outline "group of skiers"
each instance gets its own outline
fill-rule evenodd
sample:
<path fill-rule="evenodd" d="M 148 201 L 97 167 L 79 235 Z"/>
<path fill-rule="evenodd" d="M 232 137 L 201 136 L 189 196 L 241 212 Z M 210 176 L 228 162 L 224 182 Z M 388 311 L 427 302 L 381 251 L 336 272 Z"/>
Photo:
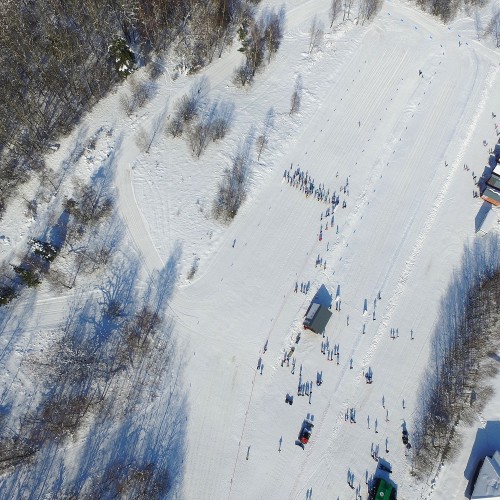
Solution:
<path fill-rule="evenodd" d="M 355 408 L 348 408 L 350 409 L 346 409 L 345 416 L 345 421 L 349 420 L 352 423 L 356 423 L 356 412 Z"/>
<path fill-rule="evenodd" d="M 299 396 L 305 396 L 305 395 L 309 396 L 312 392 L 312 388 L 313 386 L 312 381 L 303 383 L 301 379 L 301 377 L 299 377 L 299 381 L 298 385 L 297 394 Z"/>
<path fill-rule="evenodd" d="M 390 336 L 393 340 L 394 339 L 399 337 L 399 329 L 397 328 L 391 328 L 390 331 Z"/>
<path fill-rule="evenodd" d="M 298 167 L 292 172 L 293 163 L 288 170 L 284 169 L 283 177 L 291 186 L 300 189 L 307 197 L 312 196 L 319 201 L 326 203 L 334 203 L 335 197 L 330 195 L 330 189 L 326 189 L 324 184 L 320 183 L 318 187 L 315 186 L 315 181 L 306 170 L 305 172 Z"/>
<path fill-rule="evenodd" d="M 310 282 L 304 283 L 306 282 L 301 282 L 300 287 L 301 294 L 302 293 L 307 294 L 309 290 L 310 286 Z M 295 294 L 296 293 L 298 292 L 299 286 L 298 282 L 296 282 L 294 290 Z"/>
<path fill-rule="evenodd" d="M 376 461 L 378 461 L 379 455 L 379 447 L 378 443 L 375 447 L 373 443 L 372 442 L 371 449 L 371 457 Z"/>

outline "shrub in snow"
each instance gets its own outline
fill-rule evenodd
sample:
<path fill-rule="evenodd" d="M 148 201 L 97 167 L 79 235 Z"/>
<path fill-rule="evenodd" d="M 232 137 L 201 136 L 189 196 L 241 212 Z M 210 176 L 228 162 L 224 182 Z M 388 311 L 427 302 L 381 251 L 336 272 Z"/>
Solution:
<path fill-rule="evenodd" d="M 31 239 L 31 251 L 35 254 L 40 256 L 47 261 L 52 262 L 58 254 L 59 250 L 57 247 L 47 242 L 35 239 Z"/>
<path fill-rule="evenodd" d="M 41 279 L 39 275 L 35 270 L 21 267 L 22 266 L 13 266 L 14 272 L 18 275 L 21 280 L 23 284 L 29 287 L 36 287 L 41 283 Z"/>
<path fill-rule="evenodd" d="M 120 98 L 120 103 L 125 112 L 130 115 L 142 107 L 149 101 L 152 99 L 156 91 L 156 86 L 148 81 L 139 81 L 131 77 L 131 94 L 123 94 Z"/>
<path fill-rule="evenodd" d="M 192 263 L 191 267 L 188 273 L 187 278 L 188 280 L 192 280 L 194 277 L 198 269 L 199 263 L 199 257 L 197 256 L 195 256 Z"/>
<path fill-rule="evenodd" d="M 15 297 L 16 296 L 15 291 L 15 289 L 11 286 L 1 286 L 0 289 L 0 305 L 5 305 L 12 301 Z"/>

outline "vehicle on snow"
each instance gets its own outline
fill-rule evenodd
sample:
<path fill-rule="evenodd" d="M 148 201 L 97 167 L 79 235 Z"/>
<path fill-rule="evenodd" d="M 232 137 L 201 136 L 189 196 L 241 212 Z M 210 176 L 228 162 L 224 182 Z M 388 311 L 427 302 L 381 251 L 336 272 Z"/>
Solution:
<path fill-rule="evenodd" d="M 296 441 L 296 445 L 297 444 L 303 448 L 304 448 L 304 445 L 308 443 L 312 433 L 312 429 L 314 425 L 311 419 L 307 418 L 303 421 L 301 428 L 298 441 Z"/>

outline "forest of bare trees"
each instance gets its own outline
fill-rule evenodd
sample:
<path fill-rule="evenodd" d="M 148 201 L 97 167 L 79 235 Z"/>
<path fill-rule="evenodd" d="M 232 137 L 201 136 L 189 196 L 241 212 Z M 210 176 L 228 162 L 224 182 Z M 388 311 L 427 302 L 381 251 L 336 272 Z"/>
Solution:
<path fill-rule="evenodd" d="M 413 435 L 413 465 L 415 473 L 426 476 L 436 471 L 436 467 L 451 453 L 457 441 L 456 426 L 460 420 L 467 420 L 471 414 L 479 412 L 493 393 L 487 382 L 498 370 L 497 351 L 499 347 L 497 310 L 500 303 L 500 238 L 495 235 L 489 235 L 465 247 L 461 267 L 455 271 L 447 291 L 441 302 L 439 315 L 431 342 L 431 354 L 427 369 L 420 385 Z"/>
<path fill-rule="evenodd" d="M 416 0 L 416 3 L 419 7 L 435 16 L 439 17 L 444 22 L 451 21 L 460 9 L 465 8 L 478 7 L 482 7 L 487 4 L 486 0 Z"/>
<path fill-rule="evenodd" d="M 42 171 L 44 167 L 43 156 L 56 136 L 69 132 L 84 111 L 91 107 L 109 91 L 111 87 L 140 66 L 144 65 L 166 53 L 172 54 L 182 62 L 185 71 L 193 72 L 222 54 L 224 48 L 233 41 L 235 32 L 242 19 L 251 17 L 257 0 L 129 0 L 106 2 L 91 0 L 84 2 L 62 2 L 58 0 L 24 0 L 19 2 L 3 2 L 0 8 L 0 69 L 2 86 L 0 104 L 0 217 L 8 200 L 16 192 L 16 187 L 27 180 L 32 173 Z M 276 38 L 272 29 L 265 37 L 270 54 L 276 45 Z M 138 89 L 134 98 L 139 98 L 150 89 Z M 137 101 L 129 100 L 130 109 L 137 105 Z"/>
<path fill-rule="evenodd" d="M 114 157 L 110 152 L 107 162 L 85 183 L 72 178 L 73 192 L 53 208 L 53 213 L 19 257 L 19 263 L 10 269 L 3 269 L 0 296 L 6 298 L 5 304 L 22 297 L 30 304 L 30 296 L 24 288 L 38 286 L 43 280 L 56 289 L 75 290 L 65 318 L 49 335 L 40 330 L 41 336 L 50 338 L 44 348 L 23 358 L 18 374 L 31 389 L 21 397 L 15 391 L 4 388 L 0 436 L 0 473 L 10 480 L 0 486 L 0 497 L 12 498 L 9 487 L 40 493 L 45 487 L 46 468 L 71 439 L 85 435 L 81 464 L 75 477 L 61 473 L 53 491 L 56 497 L 73 498 L 162 498 L 174 489 L 182 463 L 183 424 L 186 418 L 184 404 L 177 382 L 181 372 L 176 363 L 172 320 L 165 316 L 165 307 L 175 287 L 181 250 L 176 247 L 162 270 L 147 277 L 145 285 L 137 292 L 142 267 L 133 254 L 127 255 L 119 251 L 123 236 L 122 224 L 116 212 L 112 184 Z M 14 306 L 3 307 L 0 313 L 0 328 L 4 334 L 19 317 L 26 321 L 32 311 L 18 301 Z M 158 415 L 152 412 L 140 420 L 143 427 L 152 420 L 148 443 L 137 442 L 136 416 L 157 398 L 158 409 L 165 413 L 158 428 Z M 44 198 L 44 191 L 57 192 L 65 172 L 64 167 L 61 173 L 50 175 L 38 195 Z M 77 145 L 67 161 L 71 164 L 80 156 L 81 146 Z M 89 148 L 98 141 L 102 130 L 83 143 Z M 23 401 L 20 414 L 15 412 L 12 400 Z M 111 455 L 107 450 L 112 441 Z"/>
<path fill-rule="evenodd" d="M 246 17 L 244 17 L 238 31 L 238 38 L 242 45 L 239 49 L 245 56 L 245 61 L 234 71 L 233 80 L 237 85 L 244 86 L 252 83 L 257 71 L 262 67 L 265 62 L 269 63 L 274 54 L 278 51 L 284 33 L 285 13 L 284 6 L 279 11 L 266 9 L 257 20 L 252 12 L 247 12 Z"/>
<path fill-rule="evenodd" d="M 136 293 L 140 268 L 135 258 L 116 258 L 93 293 L 77 293 L 70 304 L 67 315 L 44 350 L 26 357 L 20 369 L 24 380 L 34 380 L 34 388 L 19 418 L 12 412 L 13 404 L 6 404 L 0 416 L 0 473 L 4 475 L 18 471 L 10 477 L 9 485 L 32 493 L 43 490 L 45 478 L 42 469 L 50 464 L 57 450 L 79 435 L 86 435 L 79 469 L 75 477 L 61 473 L 53 491 L 56 498 L 137 498 L 160 499 L 175 488 L 176 478 L 182 465 L 184 423 L 186 416 L 184 398 L 178 393 L 181 368 L 176 364 L 172 321 L 164 315 L 164 309 L 172 294 L 177 277 L 180 251 L 177 247 L 163 269 L 150 277 L 143 292 Z M 137 424 L 134 420 L 147 406 L 150 411 L 140 419 L 140 427 L 147 428 L 151 419 L 147 443 L 137 443 Z M 18 396 L 12 392 L 2 394 L 4 403 L 15 400 Z M 4 483 L 0 488 L 1 497 L 11 498 Z M 113 443 L 110 454 L 107 447 L 109 440 Z M 157 410 L 165 415 L 158 418 Z"/>

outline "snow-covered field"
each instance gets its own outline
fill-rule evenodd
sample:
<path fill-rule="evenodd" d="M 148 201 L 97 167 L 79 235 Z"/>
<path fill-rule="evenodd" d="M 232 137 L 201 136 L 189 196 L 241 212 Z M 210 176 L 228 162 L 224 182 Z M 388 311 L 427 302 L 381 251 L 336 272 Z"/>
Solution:
<path fill-rule="evenodd" d="M 140 152 L 133 139 L 140 127 L 148 128 L 162 112 L 169 113 L 176 98 L 188 89 L 195 77 L 162 75 L 156 98 L 129 119 L 117 103 L 126 86 L 100 103 L 83 121 L 79 130 L 112 129 L 116 144 L 116 182 L 119 206 L 132 245 L 148 272 L 161 268 L 177 248 L 181 250 L 179 283 L 166 313 L 173 318 L 184 366 L 183 388 L 189 400 L 182 499 L 231 499 L 353 498 L 359 485 L 362 499 L 367 497 L 365 481 L 374 473 L 377 465 L 370 455 L 371 445 L 380 447 L 379 455 L 391 463 L 399 498 L 462 498 L 467 483 L 464 472 L 478 426 L 463 429 L 463 449 L 441 471 L 434 485 L 414 481 L 400 436 L 404 421 L 411 432 L 417 389 L 429 357 L 429 340 L 452 270 L 459 265 L 464 245 L 476 237 L 475 219 L 483 201 L 472 196 L 475 186 L 471 173 L 481 175 L 497 137 L 493 112 L 500 113 L 499 55 L 487 41 L 477 42 L 472 19 L 465 17 L 447 26 L 403 3 L 387 0 L 375 21 L 362 27 L 347 22 L 327 31 L 321 49 L 308 56 L 308 29 L 314 14 L 327 21 L 328 2 L 322 0 L 286 1 L 286 32 L 280 51 L 249 89 L 236 89 L 230 77 L 241 56 L 235 47 L 203 72 L 210 81 L 209 99 L 227 99 L 235 104 L 235 119 L 230 134 L 218 144 L 211 144 L 199 159 L 193 159 L 185 140 L 159 137 L 148 154 Z M 211 218 L 211 206 L 217 184 L 239 144 L 252 134 L 258 135 L 269 108 L 274 110 L 274 127 L 259 162 L 254 154 L 250 194 L 232 224 L 224 227 Z M 32 316 L 12 353 L 4 380 L 11 381 L 34 332 L 55 328 L 65 313 L 67 297 L 52 298 L 44 288 L 35 299 Z M 302 329 L 302 317 L 319 286 L 324 285 L 339 305 L 327 327 L 325 338 Z M 327 217 L 330 204 L 307 197 L 283 178 L 284 171 L 297 170 L 307 171 L 314 181 L 340 196 L 340 205 Z M 4 259 L 33 232 L 29 219 L 20 223 L 19 206 L 12 206 L 2 222 L 0 252 Z M 290 98 L 297 75 L 302 76 L 304 93 L 299 114 L 289 116 Z M 314 417 L 313 435 L 304 450 L 295 444 L 302 421 L 309 414 Z M 50 159 L 56 169 L 78 134 L 78 129 Z M 312 397 L 296 396 L 300 371 L 304 382 L 312 382 Z M 339 346 L 339 357 L 330 361 L 320 348 L 324 341 Z M 281 359 L 294 345 L 295 371 Z M 194 258 L 199 258 L 199 268 L 191 282 L 186 278 Z M 499 416 L 492 402 L 484 411 L 484 420 Z M 347 409 L 356 409 L 356 424 L 344 419 Z M 100 163 L 99 151 L 88 165 L 89 172 Z M 371 366 L 374 383 L 366 385 L 364 375 Z M 354 490 L 347 483 L 348 471 L 354 473 Z M 294 396 L 293 405 L 284 404 L 287 392 Z M 301 283 L 311 283 L 307 294 L 300 292 Z M 317 373 L 322 372 L 323 384 L 316 386 Z"/>

